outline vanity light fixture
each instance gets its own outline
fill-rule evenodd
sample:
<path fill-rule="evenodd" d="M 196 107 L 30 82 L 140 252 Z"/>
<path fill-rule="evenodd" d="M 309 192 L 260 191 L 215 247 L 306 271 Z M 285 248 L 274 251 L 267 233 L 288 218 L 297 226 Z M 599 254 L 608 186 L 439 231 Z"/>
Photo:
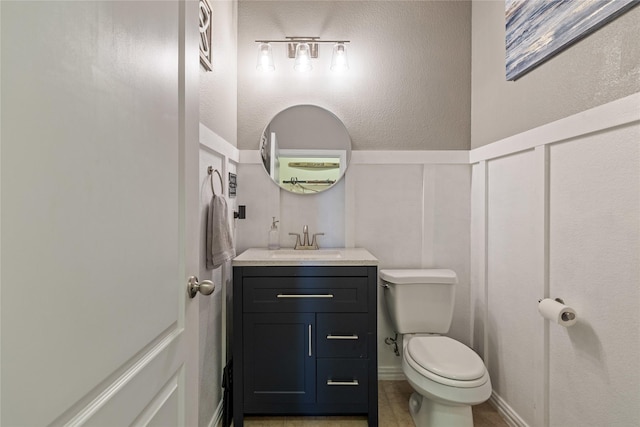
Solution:
<path fill-rule="evenodd" d="M 333 54 L 330 68 L 333 71 L 344 71 L 349 69 L 346 54 L 346 43 L 351 42 L 348 40 L 322 40 L 318 37 L 285 37 L 285 40 L 256 40 L 255 42 L 259 44 L 259 48 L 257 67 L 258 71 L 273 71 L 275 68 L 273 60 L 272 49 L 271 45 L 275 43 L 287 43 L 287 57 L 295 59 L 294 70 L 302 72 L 312 70 L 311 58 L 318 58 L 318 45 L 324 43 L 329 43 L 333 44 Z"/>

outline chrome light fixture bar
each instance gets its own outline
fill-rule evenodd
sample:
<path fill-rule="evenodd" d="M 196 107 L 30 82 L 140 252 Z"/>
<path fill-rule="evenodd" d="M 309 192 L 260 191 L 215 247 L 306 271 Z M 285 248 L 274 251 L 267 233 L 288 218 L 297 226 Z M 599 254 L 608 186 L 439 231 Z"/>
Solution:
<path fill-rule="evenodd" d="M 348 69 L 348 64 L 346 60 L 346 49 L 345 44 L 351 42 L 348 40 L 322 40 L 318 37 L 304 37 L 295 36 L 291 37 L 287 37 L 283 40 L 271 40 L 267 39 L 255 40 L 259 45 L 258 64 L 256 69 L 264 71 L 273 71 L 274 69 L 271 44 L 278 43 L 287 43 L 287 54 L 288 58 L 295 59 L 294 69 L 301 71 L 307 71 L 311 69 L 310 58 L 318 58 L 318 45 L 330 43 L 334 45 L 331 69 L 335 71 Z M 336 60 L 340 65 L 335 67 Z M 338 54 L 339 59 L 335 59 Z"/>

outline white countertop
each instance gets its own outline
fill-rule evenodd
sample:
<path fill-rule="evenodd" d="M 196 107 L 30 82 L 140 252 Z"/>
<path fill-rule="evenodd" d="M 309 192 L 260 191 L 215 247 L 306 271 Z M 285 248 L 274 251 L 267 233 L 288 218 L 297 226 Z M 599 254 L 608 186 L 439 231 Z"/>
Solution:
<path fill-rule="evenodd" d="M 346 266 L 350 265 L 361 266 L 369 266 L 378 265 L 378 260 L 369 252 L 363 248 L 330 248 L 315 250 L 298 250 L 288 249 L 270 250 L 263 248 L 250 248 L 234 258 L 232 261 L 232 266 Z"/>

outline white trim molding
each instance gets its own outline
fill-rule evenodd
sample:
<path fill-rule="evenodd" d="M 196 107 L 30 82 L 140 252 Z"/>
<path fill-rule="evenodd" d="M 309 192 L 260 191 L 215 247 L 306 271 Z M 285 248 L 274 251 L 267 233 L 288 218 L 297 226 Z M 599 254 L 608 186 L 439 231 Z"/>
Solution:
<path fill-rule="evenodd" d="M 535 170 L 536 174 L 535 180 L 537 200 L 535 202 L 537 212 L 535 221 L 530 225 L 534 228 L 536 237 L 535 248 L 535 263 L 538 267 L 535 274 L 531 279 L 531 284 L 536 288 L 539 298 L 550 298 L 550 276 L 549 269 L 550 255 L 549 250 L 550 234 L 549 230 L 550 200 L 550 180 L 549 145 L 541 145 L 534 148 L 534 156 L 536 164 Z M 533 347 L 538 353 L 535 358 L 534 369 L 541 374 L 536 376 L 533 384 L 534 392 L 534 405 L 537 409 L 534 413 L 534 424 L 544 426 L 549 425 L 549 323 L 540 318 L 533 339 L 535 343 Z"/>
<path fill-rule="evenodd" d="M 208 425 L 208 427 L 214 427 L 219 426 L 221 422 L 223 417 L 223 400 L 222 398 L 219 402 L 211 420 L 211 421 Z"/>
<path fill-rule="evenodd" d="M 357 150 L 352 151 L 351 162 L 354 164 L 433 164 L 469 164 L 469 151 L 465 150 L 429 150 L 381 151 Z"/>
<path fill-rule="evenodd" d="M 492 392 L 489 402 L 499 413 L 510 427 L 530 427 L 496 392 Z"/>
<path fill-rule="evenodd" d="M 593 108 L 530 130 L 512 136 L 478 148 L 472 149 L 469 153 L 470 164 L 474 164 L 480 161 L 504 156 L 531 149 L 543 145 L 559 142 L 592 133 L 640 121 L 640 92 Z"/>
<path fill-rule="evenodd" d="M 378 366 L 378 381 L 394 381 L 405 380 L 406 378 L 402 370 L 401 366 Z"/>
<path fill-rule="evenodd" d="M 199 132 L 200 146 L 208 149 L 213 152 L 218 153 L 236 163 L 240 162 L 240 151 L 225 139 L 201 123 L 200 122 Z"/>
<path fill-rule="evenodd" d="M 440 150 L 408 151 L 386 151 L 352 150 L 350 164 L 444 164 L 469 164 L 469 150 Z M 258 150 L 240 150 L 240 164 L 263 164 Z"/>

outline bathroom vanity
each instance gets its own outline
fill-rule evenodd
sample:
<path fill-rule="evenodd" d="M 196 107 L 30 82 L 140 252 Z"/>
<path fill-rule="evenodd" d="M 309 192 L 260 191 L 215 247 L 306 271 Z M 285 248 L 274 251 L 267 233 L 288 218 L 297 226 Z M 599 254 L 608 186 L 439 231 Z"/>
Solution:
<path fill-rule="evenodd" d="M 363 248 L 306 251 L 250 249 L 233 259 L 233 399 L 234 427 L 242 427 L 245 414 L 317 415 L 366 414 L 370 426 L 378 426 L 377 393 L 377 259 Z"/>

